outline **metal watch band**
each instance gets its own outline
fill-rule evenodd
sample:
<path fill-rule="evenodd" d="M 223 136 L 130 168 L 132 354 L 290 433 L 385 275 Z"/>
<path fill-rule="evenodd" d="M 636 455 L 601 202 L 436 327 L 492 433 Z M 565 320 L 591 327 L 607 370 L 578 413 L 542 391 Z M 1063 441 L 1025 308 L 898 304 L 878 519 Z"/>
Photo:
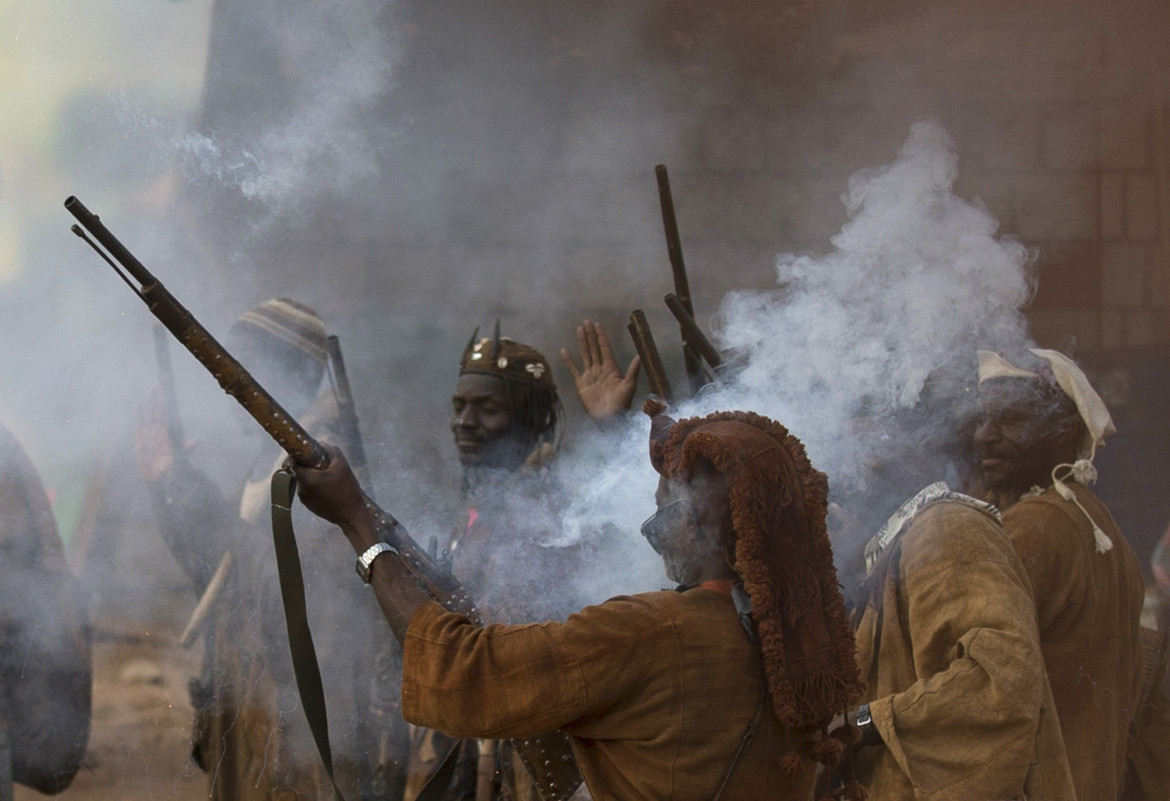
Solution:
<path fill-rule="evenodd" d="M 370 547 L 358 557 L 355 567 L 356 572 L 364 583 L 369 584 L 371 580 L 371 566 L 376 557 L 382 553 L 388 551 L 398 555 L 398 550 L 386 542 L 378 542 Z"/>

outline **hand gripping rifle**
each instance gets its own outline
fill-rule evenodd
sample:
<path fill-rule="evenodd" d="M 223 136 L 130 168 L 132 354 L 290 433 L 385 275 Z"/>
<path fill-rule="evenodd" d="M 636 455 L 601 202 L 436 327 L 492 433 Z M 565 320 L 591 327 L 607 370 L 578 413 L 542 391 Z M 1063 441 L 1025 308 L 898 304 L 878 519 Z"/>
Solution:
<path fill-rule="evenodd" d="M 191 314 L 75 196 L 68 197 L 63 205 L 79 222 L 70 229 L 92 247 L 121 277 L 165 326 L 293 459 L 299 465 L 322 469 L 330 463 L 328 453 Z M 303 579 L 295 542 L 282 541 L 273 522 L 281 587 L 298 689 L 326 769 L 332 779 L 332 766 L 321 679 L 305 611 Z M 463 587 L 433 561 L 394 517 L 377 506 L 367 494 L 367 504 L 385 541 L 396 549 L 414 580 L 436 601 L 482 625 L 477 606 Z M 544 801 L 562 801 L 572 794 L 581 781 L 566 737 L 558 732 L 540 737 L 514 741 L 515 747 L 529 769 Z M 291 473 L 280 471 L 273 477 L 274 514 L 289 515 L 294 486 Z M 341 796 L 334 782 L 334 794 Z"/>

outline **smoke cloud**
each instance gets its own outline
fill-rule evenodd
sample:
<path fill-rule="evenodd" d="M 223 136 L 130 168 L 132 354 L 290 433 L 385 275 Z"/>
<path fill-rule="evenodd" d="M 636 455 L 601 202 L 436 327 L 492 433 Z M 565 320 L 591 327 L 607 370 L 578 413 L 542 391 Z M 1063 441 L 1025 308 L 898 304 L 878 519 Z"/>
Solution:
<path fill-rule="evenodd" d="M 870 465 L 893 456 L 916 459 L 945 479 L 939 444 L 959 439 L 960 410 L 971 406 L 976 350 L 1016 348 L 1028 343 L 1027 324 L 1020 310 L 1034 293 L 1033 254 L 1014 238 L 998 235 L 998 222 L 982 203 L 954 195 L 959 158 L 948 134 L 937 121 L 916 122 L 894 163 L 855 172 L 841 198 L 849 220 L 832 239 L 833 251 L 823 256 L 782 254 L 774 262 L 778 290 L 730 292 L 722 301 L 714 337 L 733 358 L 727 375 L 670 413 L 681 418 L 727 409 L 752 410 L 780 421 L 804 442 L 814 465 L 826 472 L 835 495 L 869 490 Z M 649 510 L 655 477 L 647 462 L 646 425 L 637 425 L 618 443 L 608 443 L 621 457 L 594 463 L 599 445 L 587 446 L 566 469 L 573 477 L 567 484 L 578 488 L 566 540 L 596 529 L 600 517 L 624 528 Z M 859 417 L 880 422 L 917 406 L 930 381 L 936 416 L 917 420 L 914 432 L 899 429 L 900 443 L 869 435 L 855 424 Z M 906 498 L 891 495 L 877 502 L 888 508 Z"/>

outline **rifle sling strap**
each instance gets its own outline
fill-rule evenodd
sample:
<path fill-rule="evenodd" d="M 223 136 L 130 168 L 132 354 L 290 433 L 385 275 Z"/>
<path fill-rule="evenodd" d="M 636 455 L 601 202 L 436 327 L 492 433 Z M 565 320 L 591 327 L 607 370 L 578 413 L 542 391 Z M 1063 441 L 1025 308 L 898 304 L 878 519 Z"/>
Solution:
<path fill-rule="evenodd" d="M 332 787 L 334 798 L 343 801 L 344 797 L 338 788 L 334 774 L 322 680 L 318 661 L 308 622 L 302 569 L 292 524 L 291 511 L 296 484 L 294 475 L 285 469 L 273 474 L 271 486 L 272 525 L 276 559 L 289 643 L 296 682 L 301 702 L 313 737 Z"/>

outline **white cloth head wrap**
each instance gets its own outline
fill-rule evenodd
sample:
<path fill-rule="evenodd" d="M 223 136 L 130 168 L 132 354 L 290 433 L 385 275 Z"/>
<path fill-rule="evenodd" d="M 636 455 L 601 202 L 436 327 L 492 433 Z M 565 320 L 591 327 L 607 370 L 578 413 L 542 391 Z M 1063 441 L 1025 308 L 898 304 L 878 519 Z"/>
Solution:
<path fill-rule="evenodd" d="M 1097 552 L 1102 553 L 1112 548 L 1113 543 L 1088 514 L 1061 478 L 1070 478 L 1084 484 L 1094 483 L 1098 474 L 1092 462 L 1097 448 L 1103 446 L 1107 437 L 1117 431 L 1106 406 L 1081 369 L 1068 357 L 1054 350 L 1030 349 L 1032 353 L 1046 361 L 1058 386 L 1073 400 L 1086 427 L 1086 433 L 1078 448 L 1078 459 L 1072 464 L 1058 464 L 1052 471 L 1053 486 L 1062 497 L 1076 504 L 1093 525 Z M 1043 378 L 1039 373 L 1018 367 L 994 352 L 979 350 L 977 354 L 979 364 L 978 373 L 979 383 L 995 378 Z"/>

